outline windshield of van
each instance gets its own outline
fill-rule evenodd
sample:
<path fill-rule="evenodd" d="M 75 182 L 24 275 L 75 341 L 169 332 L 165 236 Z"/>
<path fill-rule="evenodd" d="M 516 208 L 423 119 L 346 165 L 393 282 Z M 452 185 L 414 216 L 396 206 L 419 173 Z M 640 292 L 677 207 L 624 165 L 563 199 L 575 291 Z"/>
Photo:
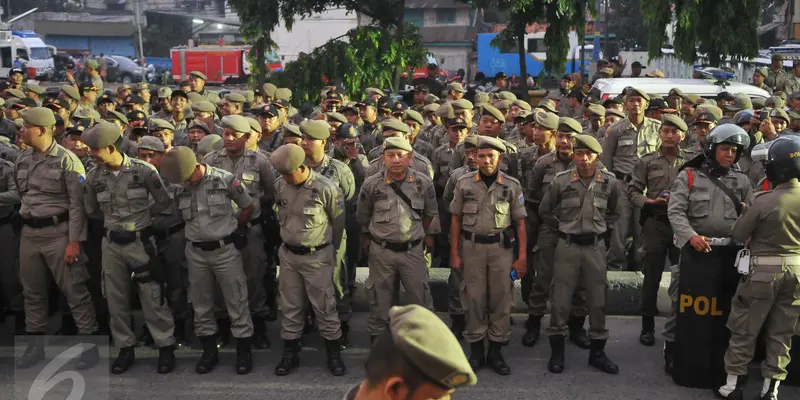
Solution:
<path fill-rule="evenodd" d="M 30 57 L 33 59 L 42 60 L 51 58 L 51 57 L 50 53 L 46 47 L 31 47 L 30 50 Z"/>

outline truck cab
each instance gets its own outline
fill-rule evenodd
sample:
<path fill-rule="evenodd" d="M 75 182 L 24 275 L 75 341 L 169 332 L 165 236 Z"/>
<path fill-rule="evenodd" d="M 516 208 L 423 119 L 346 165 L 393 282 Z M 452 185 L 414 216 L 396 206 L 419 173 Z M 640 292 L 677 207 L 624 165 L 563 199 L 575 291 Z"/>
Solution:
<path fill-rule="evenodd" d="M 13 54 L 14 60 L 18 55 L 29 68 L 36 68 L 36 76 L 43 76 L 54 69 L 54 64 L 53 55 L 56 51 L 55 47 L 46 45 L 36 33 L 32 31 L 11 31 L 12 39 L 16 38 L 15 44 L 16 49 Z"/>

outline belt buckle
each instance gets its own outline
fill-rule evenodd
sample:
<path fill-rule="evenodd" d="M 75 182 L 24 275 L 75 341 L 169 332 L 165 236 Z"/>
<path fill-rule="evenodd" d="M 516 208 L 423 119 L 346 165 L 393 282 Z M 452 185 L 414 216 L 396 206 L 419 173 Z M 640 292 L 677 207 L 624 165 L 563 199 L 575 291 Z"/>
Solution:
<path fill-rule="evenodd" d="M 55 215 L 51 217 L 53 222 L 53 226 L 57 226 L 59 224 L 58 217 L 59 216 Z"/>
<path fill-rule="evenodd" d="M 565 236 L 564 240 L 566 241 L 567 245 L 571 245 L 572 240 L 572 235 L 568 234 L 565 234 Z"/>
<path fill-rule="evenodd" d="M 388 242 L 385 240 L 381 240 L 380 243 L 381 248 L 386 249 L 387 247 Z"/>
<path fill-rule="evenodd" d="M 406 247 L 407 247 L 406 251 L 410 251 L 414 246 L 414 245 L 413 241 L 409 241 L 408 243 L 407 241 Z"/>
<path fill-rule="evenodd" d="M 313 254 L 317 251 L 317 247 L 313 246 L 309 247 L 308 246 L 309 251 L 308 254 Z"/>

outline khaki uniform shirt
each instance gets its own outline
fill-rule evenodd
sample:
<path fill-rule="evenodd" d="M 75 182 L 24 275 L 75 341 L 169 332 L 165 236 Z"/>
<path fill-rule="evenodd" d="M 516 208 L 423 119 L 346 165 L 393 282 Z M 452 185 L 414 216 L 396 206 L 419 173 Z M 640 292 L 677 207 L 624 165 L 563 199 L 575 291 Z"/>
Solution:
<path fill-rule="evenodd" d="M 450 165 L 456 150 L 447 143 L 446 143 L 435 150 L 431 159 L 434 175 L 434 182 L 437 188 L 444 188 L 446 185 L 451 175 Z"/>
<path fill-rule="evenodd" d="M 104 90 L 104 83 L 102 78 L 99 74 L 93 78 L 92 79 L 92 84 L 97 88 L 98 92 L 102 93 Z"/>
<path fill-rule="evenodd" d="M 198 184 L 184 186 L 177 194 L 177 204 L 183 218 L 186 222 L 186 238 L 190 241 L 195 242 L 218 241 L 232 234 L 237 228 L 238 222 L 235 216 L 232 201 L 240 208 L 248 208 L 254 202 L 242 183 L 232 174 L 223 169 L 206 166 L 206 173 Z"/>
<path fill-rule="evenodd" d="M 415 152 L 420 154 L 430 160 L 432 158 L 435 148 L 429 143 L 423 140 L 415 140 L 412 146 Z"/>
<path fill-rule="evenodd" d="M 580 177 L 576 169 L 572 169 L 560 173 L 556 175 L 549 189 L 542 199 L 539 209 L 539 214 L 548 225 L 555 230 L 568 234 L 591 234 L 600 235 L 613 228 L 622 211 L 621 199 L 623 194 L 620 183 L 612 174 L 601 171 L 598 167 L 593 177 L 587 179 Z"/>
<path fill-rule="evenodd" d="M 644 206 L 647 198 L 654 199 L 660 197 L 663 191 L 670 190 L 677 177 L 680 167 L 691 159 L 689 154 L 681 149 L 673 161 L 662 155 L 660 151 L 646 155 L 638 161 L 632 175 L 632 179 L 627 189 L 627 196 L 631 203 L 640 208 Z M 666 207 L 664 207 L 664 213 L 666 213 Z"/>
<path fill-rule="evenodd" d="M 330 180 L 339 187 L 342 192 L 345 201 L 350 201 L 355 195 L 355 178 L 349 166 L 341 161 L 332 158 L 327 155 L 325 155 L 321 163 L 315 166 L 310 167 L 313 171 Z"/>
<path fill-rule="evenodd" d="M 315 247 L 323 244 L 340 243 L 343 234 L 345 217 L 344 210 L 344 200 L 341 192 L 336 183 L 312 171 L 307 180 L 299 185 L 292 185 L 287 183 L 282 176 L 275 181 L 276 193 L 276 208 L 280 226 L 280 234 L 283 242 L 293 246 Z"/>
<path fill-rule="evenodd" d="M 433 146 L 434 144 L 433 136 L 436 129 L 443 125 L 439 125 L 430 124 L 423 127 L 420 131 L 418 135 L 418 139 L 421 139 L 427 142 Z"/>
<path fill-rule="evenodd" d="M 0 159 L 0 193 L 4 198 L 13 199 L 18 199 L 19 195 L 14 177 L 14 164 L 8 161 Z M 13 207 L 10 202 L 0 201 L 0 213 L 0 218 L 10 215 L 13 211 Z"/>
<path fill-rule="evenodd" d="M 712 238 L 731 238 L 733 224 L 738 217 L 735 206 L 731 199 L 700 170 L 692 168 L 688 168 L 679 173 L 671 189 L 671 194 L 668 204 L 668 216 L 675 234 L 675 244 L 678 248 L 682 248 L 692 236 L 701 235 Z M 751 182 L 747 176 L 739 171 L 729 170 L 726 175 L 717 179 L 733 191 L 741 202 L 748 198 L 753 191 Z M 687 169 L 693 170 L 693 182 L 691 192 L 689 192 Z"/>
<path fill-rule="evenodd" d="M 496 180 L 489 187 L 482 181 L 479 170 L 464 174 L 456 183 L 449 211 L 453 215 L 460 216 L 462 229 L 475 234 L 491 234 L 503 232 L 515 221 L 527 218 L 524 195 L 519 181 L 501 171 L 497 171 Z"/>
<path fill-rule="evenodd" d="M 162 210 L 157 214 L 152 216 L 152 223 L 154 228 L 161 230 L 165 230 L 170 228 L 183 222 L 182 216 L 180 211 L 177 207 L 175 200 L 178 192 L 181 190 L 181 186 L 169 183 L 170 182 L 163 181 L 164 187 L 167 192 L 168 196 L 171 201 L 168 207 Z"/>
<path fill-rule="evenodd" d="M 367 154 L 374 148 L 382 144 L 383 139 L 382 134 L 382 126 L 378 120 L 373 123 L 368 123 L 365 120 L 360 128 L 361 132 L 359 139 Z"/>
<path fill-rule="evenodd" d="M 458 180 L 459 179 L 466 174 L 476 170 L 470 168 L 468 164 L 458 168 L 452 172 L 449 178 L 446 183 L 442 197 L 445 205 L 449 206 L 453 199 L 454 195 L 455 186 Z"/>
<path fill-rule="evenodd" d="M 20 154 L 15 163 L 16 182 L 21 196 L 21 203 L 20 215 L 24 218 L 39 218 L 55 216 L 69 211 L 69 241 L 86 241 L 86 217 L 84 203 L 84 188 L 85 170 L 83 165 L 75 155 L 54 141 L 46 152 L 40 153 L 31 148 L 26 150 Z"/>
<path fill-rule="evenodd" d="M 414 152 L 412 161 L 410 165 L 410 168 L 423 173 L 430 179 L 434 179 L 434 171 L 431 162 L 426 158 L 418 153 Z M 385 166 L 383 161 L 380 157 L 371 161 L 365 173 L 366 178 L 385 171 Z"/>
<path fill-rule="evenodd" d="M 734 224 L 732 235 L 736 241 L 743 242 L 750 238 L 750 253 L 755 256 L 764 255 L 800 255 L 800 233 L 797 229 L 797 222 L 800 218 L 800 184 L 797 179 L 777 185 L 773 190 L 756 193 L 753 198 L 748 201 L 748 206 Z"/>
<path fill-rule="evenodd" d="M 363 227 L 363 232 L 368 232 L 375 239 L 400 243 L 422 239 L 425 234 L 437 234 L 438 224 L 430 224 L 427 233 L 423 225 L 423 218 L 433 218 L 438 216 L 438 209 L 435 190 L 431 179 L 425 174 L 409 167 L 404 181 L 400 185 L 400 189 L 411 201 L 411 208 L 391 187 L 392 179 L 384 172 L 375 174 L 368 177 L 362 186 L 357 205 L 357 220 Z"/>
<path fill-rule="evenodd" d="M 539 154 L 539 146 L 534 144 L 529 147 L 524 148 L 518 153 L 519 163 L 519 172 L 521 176 L 521 181 L 526 201 L 533 202 L 537 197 L 533 195 L 532 191 L 534 184 L 534 168 L 538 160 L 543 157 L 552 154 L 556 151 L 555 147 L 548 153 L 540 157 Z"/>
<path fill-rule="evenodd" d="M 21 151 L 17 145 L 11 143 L 11 141 L 4 137 L 0 135 L 0 159 L 8 161 L 14 163 Z"/>
<path fill-rule="evenodd" d="M 106 165 L 98 166 L 87 174 L 85 185 L 85 204 L 86 214 L 91 217 L 103 220 L 105 228 L 112 231 L 139 231 L 151 225 L 152 221 L 151 212 L 156 215 L 170 206 L 170 198 L 155 167 L 146 162 L 123 155 L 122 167 L 116 176 Z M 151 210 L 150 195 L 155 202 Z"/>
<path fill-rule="evenodd" d="M 236 157 L 229 155 L 224 147 L 223 149 L 209 153 L 203 158 L 203 162 L 213 167 L 222 169 L 233 174 L 236 178 L 244 187 L 251 198 L 258 200 L 255 205 L 256 207 L 252 215 L 251 219 L 256 219 L 261 215 L 260 202 L 268 202 L 274 199 L 275 188 L 274 187 L 275 177 L 272 167 L 264 156 L 250 150 L 245 150 L 240 156 Z M 234 207 L 238 214 L 238 208 Z"/>
<path fill-rule="evenodd" d="M 198 92 L 204 99 L 211 102 L 214 104 L 218 104 L 221 100 L 219 96 L 216 92 L 211 91 L 204 87 L 202 91 L 203 92 Z"/>
<path fill-rule="evenodd" d="M 773 89 L 765 83 L 759 86 L 759 85 L 752 84 L 756 87 L 767 91 L 771 96 L 773 93 Z"/>
<path fill-rule="evenodd" d="M 772 88 L 776 91 L 783 90 L 784 83 L 789 76 L 789 74 L 781 67 L 777 72 L 770 69 L 764 83 Z M 790 93 L 787 93 L 787 97 Z"/>
<path fill-rule="evenodd" d="M 619 172 L 625 175 L 632 175 L 637 160 L 646 154 L 653 152 L 660 146 L 659 130 L 662 123 L 654 119 L 645 117 L 641 127 L 635 127 L 628 118 L 618 121 L 609 127 L 602 145 L 603 151 L 601 158 L 606 167 L 616 174 Z"/>
<path fill-rule="evenodd" d="M 502 156 L 498 169 L 508 175 L 516 179 L 519 174 L 519 165 L 517 150 L 516 146 L 502 139 L 497 138 L 503 142 L 507 149 L 506 151 Z M 462 142 L 455 147 L 455 154 L 452 158 L 450 169 L 454 170 L 464 165 L 465 161 L 464 143 Z"/>
<path fill-rule="evenodd" d="M 788 76 L 783 83 L 783 92 L 788 96 L 797 91 L 800 91 L 800 77 L 792 76 Z"/>

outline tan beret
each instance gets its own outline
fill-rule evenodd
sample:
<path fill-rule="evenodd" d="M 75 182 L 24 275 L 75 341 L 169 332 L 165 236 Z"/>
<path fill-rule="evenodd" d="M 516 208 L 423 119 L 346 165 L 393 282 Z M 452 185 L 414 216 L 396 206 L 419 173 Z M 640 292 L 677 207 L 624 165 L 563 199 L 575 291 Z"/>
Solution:
<path fill-rule="evenodd" d="M 240 133 L 250 133 L 250 125 L 245 117 L 238 115 L 230 115 L 224 116 L 221 120 L 221 126 L 224 128 L 228 128 Z"/>
<path fill-rule="evenodd" d="M 62 85 L 60 88 L 61 91 L 71 98 L 77 101 L 80 101 L 80 94 L 77 88 L 73 86 L 69 85 Z"/>
<path fill-rule="evenodd" d="M 299 168 L 305 162 L 305 153 L 302 147 L 293 144 L 286 144 L 277 148 L 270 156 L 270 164 L 274 167 L 276 171 L 282 174 L 287 174 Z"/>
<path fill-rule="evenodd" d="M 414 110 L 408 110 L 404 111 L 403 119 L 406 120 L 411 120 L 417 122 L 420 126 L 424 125 L 424 119 L 421 114 Z"/>
<path fill-rule="evenodd" d="M 48 127 L 55 126 L 56 122 L 55 116 L 52 110 L 42 107 L 36 107 L 21 111 L 20 115 L 26 124 L 39 127 Z"/>
<path fill-rule="evenodd" d="M 482 106 L 482 115 L 486 115 L 494 117 L 496 119 L 501 122 L 505 121 L 505 117 L 502 112 L 493 106 L 488 104 L 486 104 Z"/>
<path fill-rule="evenodd" d="M 323 120 L 308 120 L 300 123 L 299 128 L 300 132 L 304 135 L 312 138 L 318 140 L 327 140 L 330 136 L 330 132 L 331 126 L 327 121 Z"/>
<path fill-rule="evenodd" d="M 413 152 L 413 149 L 410 143 L 405 138 L 399 137 L 390 137 L 385 139 L 383 144 L 384 148 L 384 152 L 390 149 L 396 149 L 403 150 L 409 152 Z"/>
<path fill-rule="evenodd" d="M 153 131 L 164 130 L 168 130 L 175 131 L 175 126 L 171 123 L 163 119 L 157 118 L 150 118 L 150 130 Z"/>
<path fill-rule="evenodd" d="M 91 148 L 96 149 L 104 148 L 115 144 L 119 140 L 121 139 L 121 134 L 120 130 L 116 125 L 103 121 L 102 121 L 85 131 L 81 136 L 81 141 Z"/>
<path fill-rule="evenodd" d="M 194 153 L 190 148 L 182 146 L 178 146 L 167 152 L 162 162 L 161 174 L 164 179 L 173 184 L 183 184 L 190 179 L 198 164 L 197 159 Z"/>
<path fill-rule="evenodd" d="M 140 139 L 138 145 L 138 149 L 143 150 L 149 150 L 160 153 L 164 153 L 166 150 L 163 141 L 157 137 L 153 136 L 145 136 Z"/>

